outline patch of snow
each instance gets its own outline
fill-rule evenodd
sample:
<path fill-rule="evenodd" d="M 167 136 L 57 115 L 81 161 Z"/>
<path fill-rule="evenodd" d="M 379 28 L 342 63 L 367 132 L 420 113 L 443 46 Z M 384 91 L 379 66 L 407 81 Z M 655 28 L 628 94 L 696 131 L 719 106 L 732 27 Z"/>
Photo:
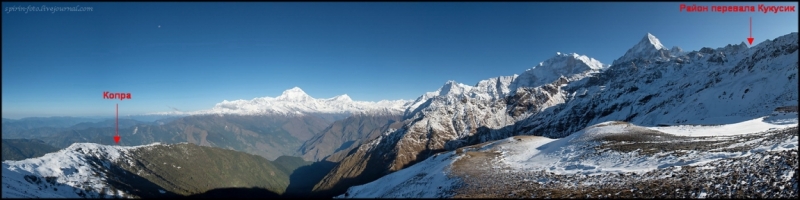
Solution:
<path fill-rule="evenodd" d="M 700 193 L 699 193 L 697 197 L 698 198 L 702 198 L 700 199 L 707 198 L 705 197 L 709 194 L 708 193 L 704 191 Z"/>
<path fill-rule="evenodd" d="M 645 171 L 655 169 L 660 165 L 659 160 L 652 160 L 639 156 L 635 152 L 625 153 L 614 152 L 595 155 L 593 146 L 598 142 L 591 141 L 604 135 L 625 133 L 630 125 L 626 124 L 620 124 L 608 125 L 608 123 L 602 123 L 573 134 L 565 138 L 557 139 L 541 138 L 525 142 L 513 143 L 505 143 L 500 147 L 503 157 L 503 163 L 515 169 L 523 171 L 533 171 L 544 170 L 559 174 L 590 173 L 596 173 L 605 171 L 620 172 L 626 172 Z"/>
<path fill-rule="evenodd" d="M 408 168 L 394 172 L 370 183 L 349 188 L 346 193 L 338 196 L 335 198 L 446 198 L 450 197 L 447 191 L 454 187 L 457 180 L 449 177 L 449 166 L 460 157 L 451 152 L 449 152 L 433 157 L 429 158 Z"/>
<path fill-rule="evenodd" d="M 794 127 L 798 125 L 796 114 L 793 118 L 789 117 L 776 120 L 776 119 L 768 117 L 763 117 L 732 124 L 711 126 L 691 125 L 686 125 L 663 127 L 647 127 L 647 128 L 671 134 L 682 136 L 698 137 L 707 136 L 728 136 L 754 133 L 768 130 L 772 128 L 781 128 Z"/>

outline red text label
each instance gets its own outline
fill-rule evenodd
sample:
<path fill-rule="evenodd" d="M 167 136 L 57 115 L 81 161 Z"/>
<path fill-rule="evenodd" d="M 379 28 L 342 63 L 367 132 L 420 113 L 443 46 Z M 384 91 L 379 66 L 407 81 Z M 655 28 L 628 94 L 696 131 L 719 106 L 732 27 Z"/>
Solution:
<path fill-rule="evenodd" d="M 711 7 L 707 6 L 692 4 L 693 5 L 679 4 L 679 12 L 717 12 L 721 13 L 732 12 L 754 12 L 769 13 L 790 12 L 795 12 L 795 6 L 769 6 L 762 4 L 758 4 L 757 6 L 747 5 L 733 5 L 719 6 L 715 5 L 709 6 Z"/>
<path fill-rule="evenodd" d="M 131 93 L 111 93 L 107 91 L 103 92 L 103 99 L 117 99 L 122 100 L 127 99 L 131 99 Z"/>

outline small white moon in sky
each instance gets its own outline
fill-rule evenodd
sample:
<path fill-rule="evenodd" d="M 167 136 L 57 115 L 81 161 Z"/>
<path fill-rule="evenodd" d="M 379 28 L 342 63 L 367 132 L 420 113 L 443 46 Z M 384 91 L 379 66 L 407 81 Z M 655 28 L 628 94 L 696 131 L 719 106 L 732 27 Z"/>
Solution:
<path fill-rule="evenodd" d="M 158 28 L 161 28 L 161 25 L 158 25 Z"/>

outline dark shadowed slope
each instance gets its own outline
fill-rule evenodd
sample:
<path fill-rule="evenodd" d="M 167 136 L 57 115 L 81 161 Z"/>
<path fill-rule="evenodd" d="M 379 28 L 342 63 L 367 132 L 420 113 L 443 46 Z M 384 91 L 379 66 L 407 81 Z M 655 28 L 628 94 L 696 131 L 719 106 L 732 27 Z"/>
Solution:
<path fill-rule="evenodd" d="M 374 115 L 370 114 L 356 114 L 342 120 L 336 121 L 321 132 L 308 140 L 301 146 L 299 150 L 305 160 L 319 161 L 337 152 L 348 152 L 352 149 L 360 145 L 363 141 L 367 141 L 375 138 L 380 134 L 393 127 L 398 128 L 402 119 L 401 114 L 378 114 Z M 329 160 L 337 163 L 341 159 Z"/>

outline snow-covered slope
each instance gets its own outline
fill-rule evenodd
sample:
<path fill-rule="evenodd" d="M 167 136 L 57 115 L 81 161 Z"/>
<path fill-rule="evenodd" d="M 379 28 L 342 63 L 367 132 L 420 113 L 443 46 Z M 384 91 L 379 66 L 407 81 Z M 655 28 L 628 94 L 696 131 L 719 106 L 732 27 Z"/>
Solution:
<path fill-rule="evenodd" d="M 438 154 L 410 167 L 390 174 L 368 184 L 353 187 L 337 198 L 439 198 L 462 197 L 552 197 L 556 198 L 584 193 L 588 195 L 606 189 L 613 191 L 615 196 L 626 198 L 647 196 L 646 192 L 656 189 L 629 187 L 616 188 L 620 186 L 659 182 L 665 182 L 677 184 L 660 186 L 666 188 L 700 186 L 711 183 L 711 187 L 702 191 L 685 191 L 670 189 L 658 194 L 685 197 L 728 197 L 737 195 L 734 190 L 762 192 L 747 195 L 751 197 L 789 197 L 797 195 L 797 179 L 793 172 L 797 165 L 797 161 L 784 160 L 780 163 L 774 161 L 797 156 L 797 113 L 783 117 L 795 121 L 790 124 L 773 121 L 764 121 L 751 127 L 747 134 L 732 136 L 698 137 L 680 137 L 690 134 L 688 130 L 665 133 L 650 130 L 657 127 L 642 127 L 623 122 L 606 122 L 597 124 L 563 138 L 555 139 L 538 136 L 517 136 Z M 751 177 L 746 181 L 736 180 L 733 185 L 726 183 L 734 177 L 733 171 L 737 177 Z M 685 176 L 692 176 L 694 180 L 703 179 L 707 182 L 679 181 Z M 771 193 L 773 189 L 791 190 L 785 186 L 795 187 L 793 192 Z M 734 129 L 742 125 L 730 124 L 717 127 L 723 129 Z M 565 196 L 551 192 L 552 190 L 571 191 Z M 771 162 L 766 155 L 775 155 Z M 629 190 L 632 194 L 619 194 Z M 784 127 L 780 129 L 770 129 L 776 126 Z M 649 148 L 661 148 L 655 152 Z M 767 175 L 764 171 L 776 172 Z"/>
<path fill-rule="evenodd" d="M 684 125 L 665 127 L 652 127 L 651 129 L 671 134 L 687 136 L 724 136 L 745 134 L 759 131 L 760 130 L 776 129 L 794 126 L 798 123 L 796 114 L 776 114 L 778 115 L 769 116 L 745 121 L 726 125 L 708 125 L 704 126 L 698 125 Z"/>
<path fill-rule="evenodd" d="M 452 195 L 450 192 L 458 186 L 458 180 L 449 176 L 450 168 L 453 162 L 459 158 L 454 152 L 449 152 L 426 160 L 418 164 L 400 171 L 385 176 L 371 183 L 365 185 L 353 187 L 344 194 L 340 195 L 339 198 L 437 198 L 446 198 Z"/>
<path fill-rule="evenodd" d="M 632 138 L 622 142 L 632 142 L 642 144 L 650 142 L 661 142 L 666 143 L 680 141 L 696 142 L 701 141 L 710 141 L 721 142 L 730 139 L 730 137 L 702 138 L 682 138 L 673 136 L 699 135 L 693 134 L 693 129 L 676 130 L 672 127 L 663 127 L 670 129 L 671 135 L 649 132 L 645 129 L 659 129 L 652 127 L 643 127 L 621 122 L 606 122 L 595 125 L 564 138 L 555 140 L 545 138 L 537 141 L 519 142 L 513 143 L 497 148 L 503 154 L 501 161 L 515 169 L 525 171 L 532 171 L 545 170 L 558 174 L 577 173 L 626 172 L 644 172 L 668 166 L 677 166 L 698 163 L 706 163 L 718 159 L 749 155 L 750 151 L 740 152 L 721 152 L 693 151 L 682 156 L 675 156 L 671 151 L 656 152 L 654 156 L 645 156 L 643 151 L 648 149 L 635 150 L 631 152 L 619 152 L 597 153 L 595 147 L 606 141 L 614 141 L 618 138 L 627 137 Z M 754 149 L 777 150 L 786 150 L 797 147 L 797 136 L 795 135 L 786 140 L 778 141 L 773 145 L 753 147 Z M 740 134 L 752 134 L 770 130 L 774 127 L 797 127 L 797 123 L 786 125 L 776 125 L 768 123 L 759 123 L 749 127 L 749 131 Z M 731 130 L 741 127 L 741 123 L 740 124 L 719 125 L 718 129 Z M 657 140 L 645 139 L 652 134 Z M 755 137 L 763 139 L 763 135 Z"/>
<path fill-rule="evenodd" d="M 535 135 L 557 138 L 565 137 L 590 125 L 608 121 L 623 121 L 645 126 L 672 125 L 676 124 L 697 125 L 731 124 L 755 119 L 772 113 L 776 107 L 797 105 L 798 36 L 796 32 L 748 48 L 745 44 L 731 45 L 715 49 L 705 48 L 687 53 L 675 46 L 670 51 L 654 36 L 649 33 L 611 66 L 605 66 L 594 60 L 574 54 L 559 54 L 520 75 L 491 78 L 470 86 L 449 81 L 439 90 L 422 95 L 405 111 L 404 127 L 367 143 L 349 158 L 344 159 L 348 165 L 361 165 L 365 163 L 383 163 L 373 173 L 380 174 L 405 168 L 438 152 L 519 135 Z M 356 177 L 354 169 L 360 170 L 364 167 L 338 166 L 315 189 L 319 190 L 334 189 L 338 180 Z"/>
<path fill-rule="evenodd" d="M 289 115 L 315 113 L 344 114 L 363 113 L 394 114 L 403 112 L 407 106 L 408 101 L 404 100 L 384 100 L 376 102 L 362 101 L 354 101 L 346 94 L 326 99 L 316 99 L 310 96 L 298 87 L 295 87 L 284 91 L 279 97 L 265 97 L 255 98 L 251 100 L 238 100 L 230 101 L 226 100 L 216 104 L 212 109 L 190 112 L 180 112 L 176 111 L 160 113 L 158 114 L 189 115 L 216 114 L 232 114 L 249 115 L 272 114 Z"/>
<path fill-rule="evenodd" d="M 50 153 L 38 158 L 34 158 L 18 161 L 3 161 L 2 166 L 2 198 L 82 198 L 125 197 L 129 191 L 113 190 L 106 179 L 111 168 L 111 164 L 129 159 L 127 153 L 130 149 L 143 147 L 151 145 L 138 146 L 133 147 L 109 146 L 90 143 L 75 143 L 67 148 L 54 153 Z"/>

